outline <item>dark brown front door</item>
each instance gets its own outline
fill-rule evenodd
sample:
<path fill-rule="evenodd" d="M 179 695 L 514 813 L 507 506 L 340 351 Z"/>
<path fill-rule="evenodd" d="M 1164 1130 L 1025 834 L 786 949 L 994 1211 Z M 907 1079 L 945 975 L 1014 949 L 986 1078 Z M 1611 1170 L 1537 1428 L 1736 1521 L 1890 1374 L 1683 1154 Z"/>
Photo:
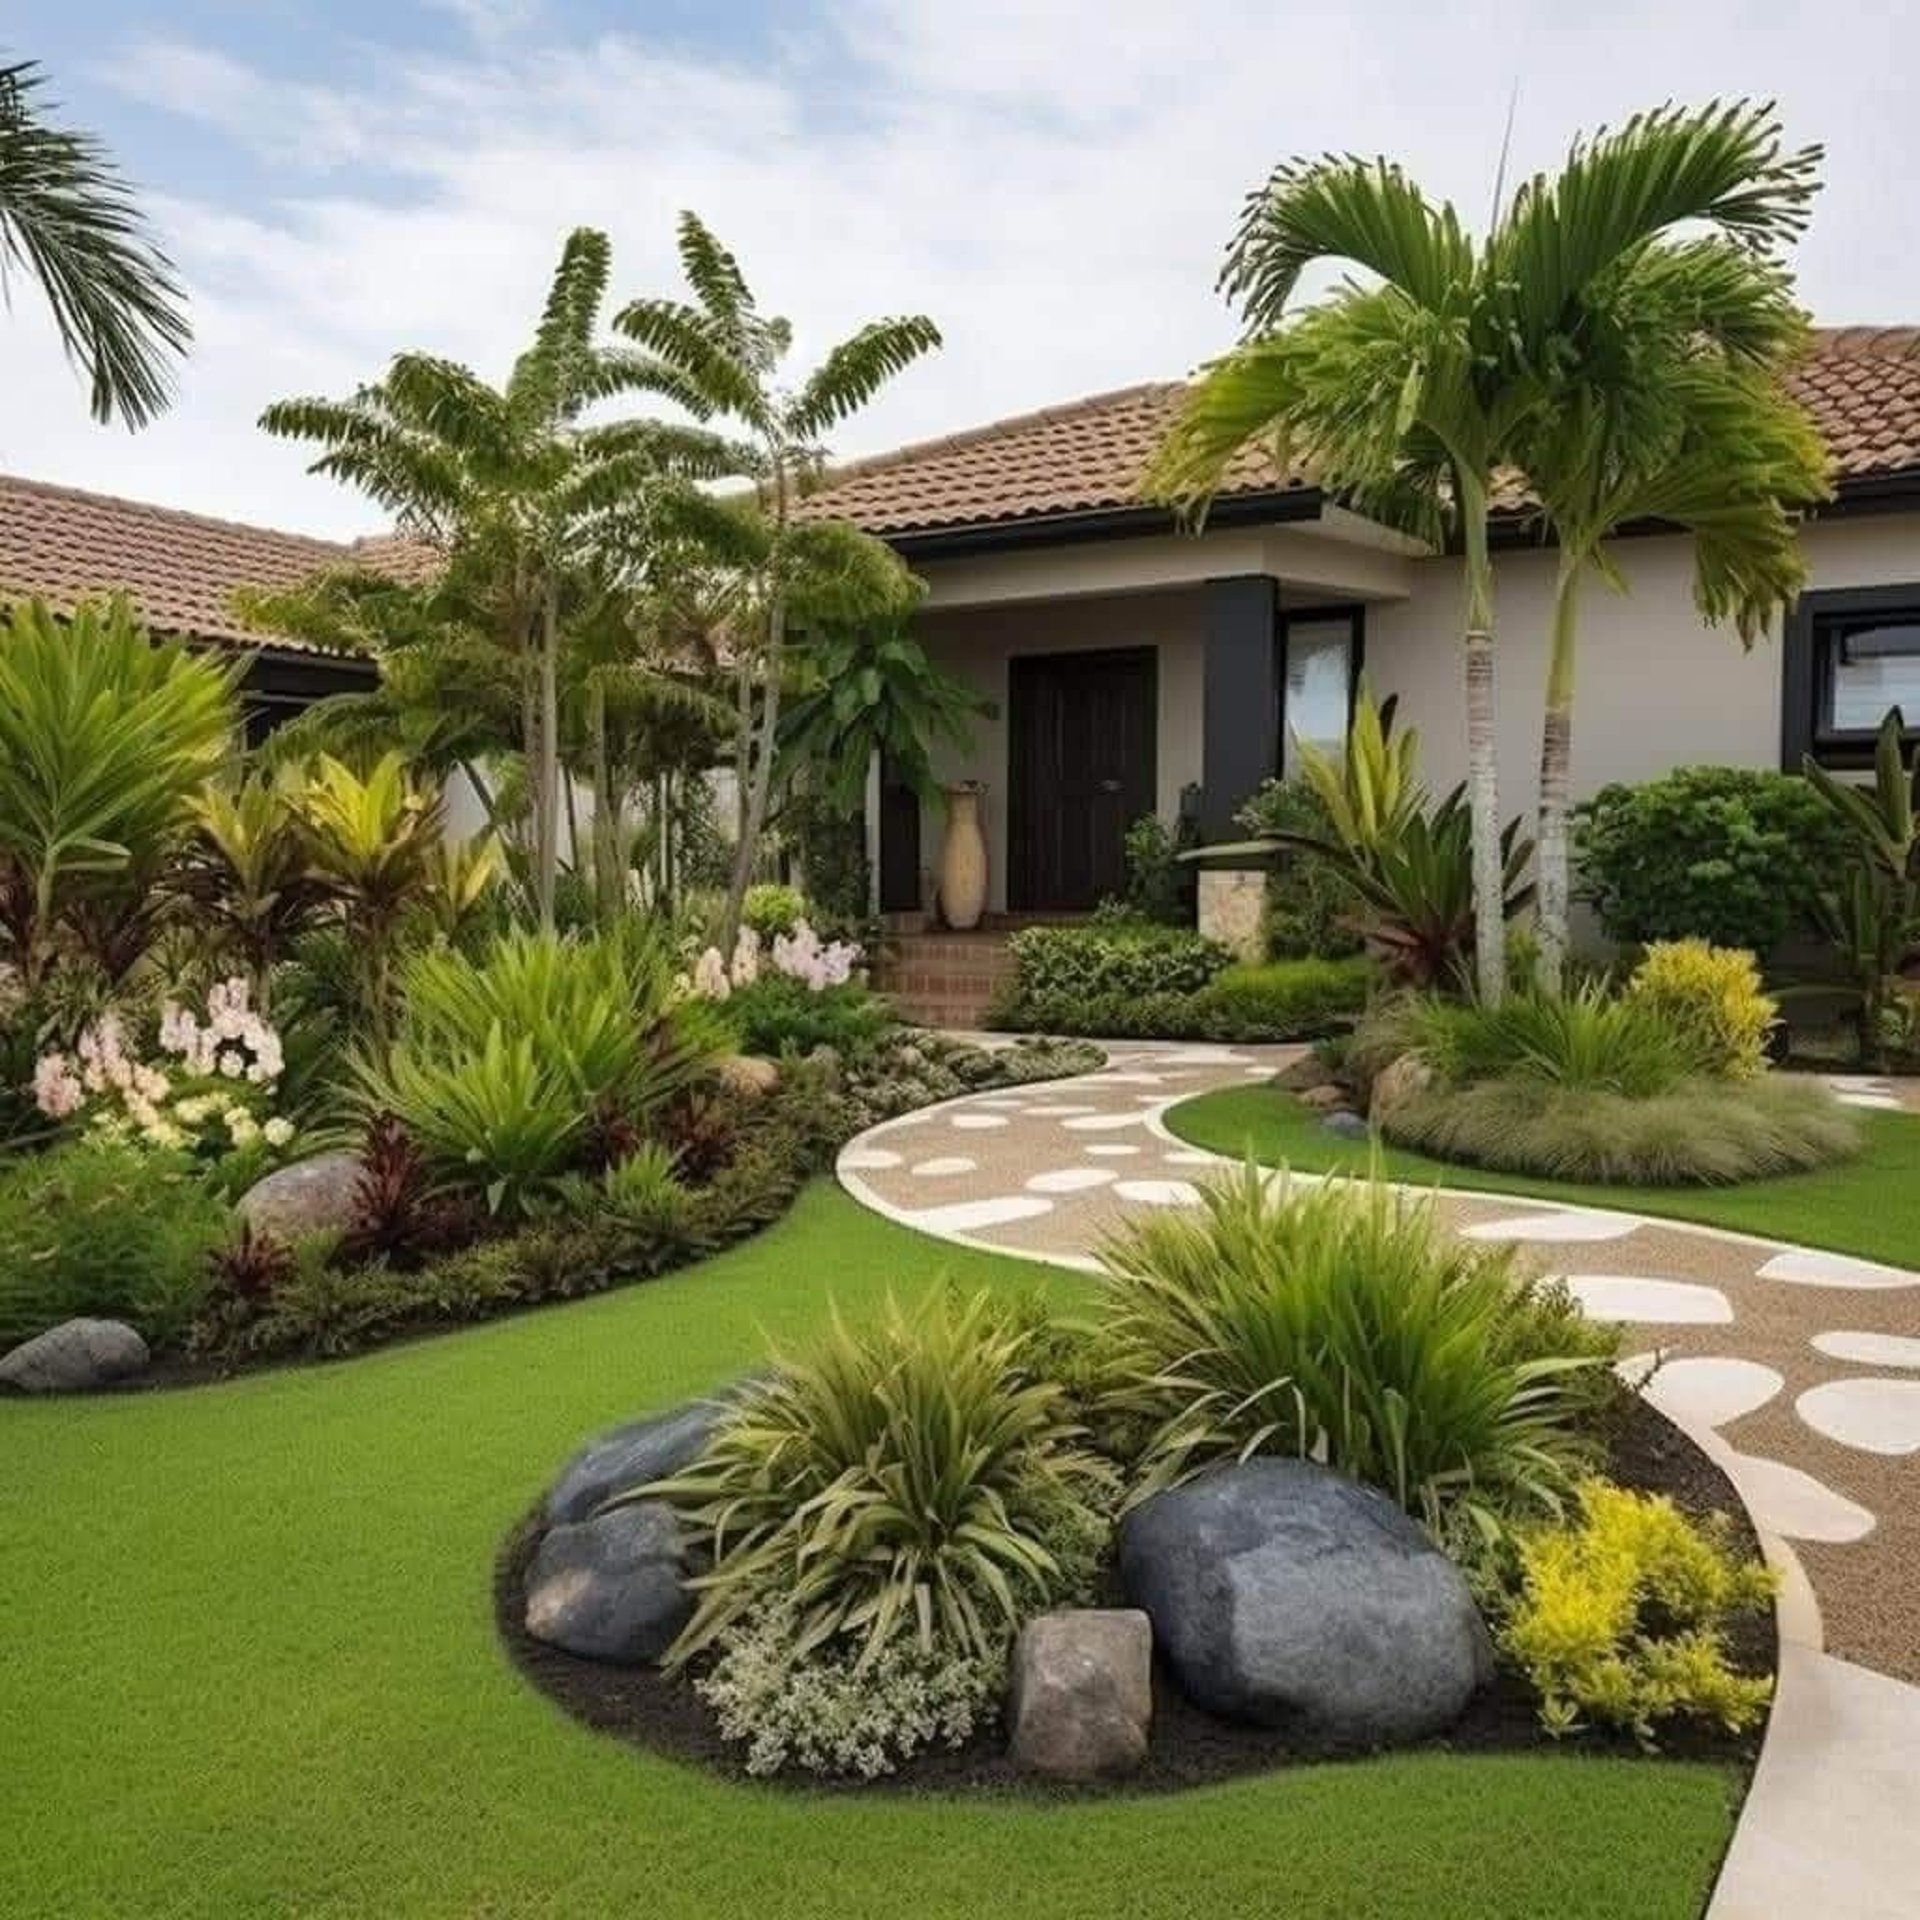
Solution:
<path fill-rule="evenodd" d="M 1079 911 L 1124 890 L 1124 841 L 1128 828 L 1156 805 L 1157 655 L 1152 647 L 1016 657 L 1009 664 L 1008 906 L 1013 911 Z"/>

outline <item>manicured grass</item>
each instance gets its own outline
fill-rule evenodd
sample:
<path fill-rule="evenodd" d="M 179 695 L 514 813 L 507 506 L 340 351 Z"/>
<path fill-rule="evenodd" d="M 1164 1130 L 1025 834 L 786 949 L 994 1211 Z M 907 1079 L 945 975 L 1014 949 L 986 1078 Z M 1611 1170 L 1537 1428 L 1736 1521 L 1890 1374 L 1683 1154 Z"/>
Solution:
<path fill-rule="evenodd" d="M 493 1634 L 489 1589 L 495 1546 L 567 1453 L 595 1428 L 711 1386 L 820 1320 L 830 1293 L 851 1313 L 952 1277 L 1007 1288 L 1081 1285 L 1027 1265 L 931 1244 L 816 1186 L 784 1224 L 708 1265 L 664 1281 L 329 1367 L 178 1394 L 0 1406 L 0 1912 L 36 1918 L 460 1916 L 460 1920 L 948 1915 L 1104 1920 L 1269 1913 L 1297 1920 L 1687 1918 L 1698 1914 L 1728 1833 L 1731 1777 L 1725 1768 L 1560 1756 L 1413 1756 L 1271 1776 L 1184 1796 L 1069 1805 L 810 1795 L 731 1785 L 594 1736 L 565 1718 L 511 1669 Z"/>
<path fill-rule="evenodd" d="M 1448 1163 L 1382 1143 L 1377 1147 L 1379 1168 L 1387 1177 L 1417 1185 L 1468 1187 L 1683 1219 L 1767 1237 L 1818 1246 L 1907 1267 L 1920 1266 L 1920 1116 L 1882 1111 L 1864 1111 L 1863 1150 L 1857 1157 L 1822 1169 L 1724 1188 L 1625 1188 L 1558 1182 Z M 1207 1094 L 1173 1108 L 1166 1117 L 1170 1130 L 1193 1145 L 1307 1172 L 1366 1171 L 1376 1149 L 1328 1132 L 1296 1098 L 1272 1088 L 1247 1087 Z"/>

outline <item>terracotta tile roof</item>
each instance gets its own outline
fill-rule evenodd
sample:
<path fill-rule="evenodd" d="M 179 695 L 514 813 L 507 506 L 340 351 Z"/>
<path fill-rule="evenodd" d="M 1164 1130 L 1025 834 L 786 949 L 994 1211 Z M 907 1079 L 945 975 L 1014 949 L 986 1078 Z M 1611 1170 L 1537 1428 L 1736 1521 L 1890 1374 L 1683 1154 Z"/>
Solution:
<path fill-rule="evenodd" d="M 1180 381 L 1135 386 L 1018 416 L 838 467 L 804 509 L 814 517 L 846 518 L 877 534 L 915 532 L 1141 505 L 1138 476 L 1175 415 L 1186 389 Z M 1244 493 L 1306 487 L 1300 476 L 1282 476 L 1265 453 L 1251 451 L 1236 460 L 1227 491 Z"/>
<path fill-rule="evenodd" d="M 86 597 L 126 591 L 142 618 L 156 630 L 219 643 L 301 645 L 248 630 L 233 615 L 229 597 L 237 587 L 289 587 L 325 570 L 354 564 L 416 580 L 434 564 L 431 552 L 394 534 L 341 543 L 200 516 L 149 504 L 0 475 L 0 599 L 38 597 L 64 613 Z"/>
<path fill-rule="evenodd" d="M 927 533 L 1143 505 L 1137 479 L 1186 390 L 1183 382 L 1130 387 L 1016 417 L 839 467 L 805 505 L 811 516 L 844 518 L 882 535 Z M 1823 329 L 1789 382 L 1830 442 L 1839 478 L 1853 482 L 1920 467 L 1920 328 Z M 1281 475 L 1267 455 L 1249 451 L 1230 473 L 1224 496 L 1306 487 L 1303 474 Z"/>

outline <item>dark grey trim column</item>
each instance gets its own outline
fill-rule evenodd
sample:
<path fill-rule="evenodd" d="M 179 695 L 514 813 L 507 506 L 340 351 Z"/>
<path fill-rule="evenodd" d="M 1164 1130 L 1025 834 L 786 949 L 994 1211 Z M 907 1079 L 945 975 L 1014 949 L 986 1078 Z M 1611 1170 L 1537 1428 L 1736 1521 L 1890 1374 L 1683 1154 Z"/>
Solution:
<path fill-rule="evenodd" d="M 1233 816 L 1259 786 L 1278 771 L 1280 684 L 1276 583 L 1267 575 L 1212 579 L 1204 585 L 1203 736 L 1201 830 L 1205 844 L 1241 838 Z"/>

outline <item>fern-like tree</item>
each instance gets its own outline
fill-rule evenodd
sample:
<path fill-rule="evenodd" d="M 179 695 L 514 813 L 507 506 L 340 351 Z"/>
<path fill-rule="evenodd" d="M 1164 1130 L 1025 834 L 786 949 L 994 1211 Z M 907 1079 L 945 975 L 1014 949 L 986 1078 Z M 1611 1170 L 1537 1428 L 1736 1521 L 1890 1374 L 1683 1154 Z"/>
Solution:
<path fill-rule="evenodd" d="M 102 144 L 91 134 L 54 124 L 44 99 L 45 73 L 36 61 L 0 65 L 0 285 L 12 271 L 22 271 L 40 284 L 64 350 L 88 381 L 93 417 L 104 423 L 116 417 L 134 429 L 164 410 L 171 397 L 171 366 L 191 340 L 183 293 L 173 265 L 147 229 L 132 189 Z"/>
<path fill-rule="evenodd" d="M 355 485 L 393 514 L 402 530 L 446 550 L 485 626 L 517 664 L 522 740 L 531 774 L 534 895 L 541 918 L 552 922 L 563 798 L 559 747 L 562 613 L 569 580 L 595 564 L 608 521 L 648 488 L 720 477 L 734 468 L 736 456 L 721 439 L 701 428 L 638 419 L 589 424 L 584 415 L 597 404 L 637 393 L 665 396 L 700 417 L 713 409 L 703 389 L 667 359 L 598 339 L 611 262 L 606 235 L 583 227 L 564 246 L 535 334 L 502 387 L 491 386 L 467 367 L 424 353 L 399 354 L 380 381 L 343 400 L 299 399 L 276 403 L 261 418 L 268 433 L 321 445 L 312 469 Z"/>
<path fill-rule="evenodd" d="M 1505 968 L 1494 691 L 1494 577 L 1488 521 L 1522 448 L 1536 446 L 1569 396 L 1605 390 L 1606 371 L 1582 322 L 1611 286 L 1684 224 L 1703 221 L 1731 243 L 1762 248 L 1797 230 L 1818 155 L 1781 152 L 1768 109 L 1717 105 L 1702 110 L 1660 109 L 1579 150 L 1557 178 L 1532 184 L 1488 240 L 1475 240 L 1452 205 L 1432 202 L 1396 164 L 1345 157 L 1284 163 L 1249 199 L 1221 277 L 1250 337 L 1203 373 L 1147 478 L 1158 496 L 1202 506 L 1246 447 L 1264 443 L 1360 510 L 1431 541 L 1454 540 L 1464 555 L 1463 633 L 1476 914 L 1476 989 L 1491 1004 L 1501 998 Z M 1324 262 L 1351 269 L 1327 297 L 1295 309 L 1301 275 Z"/>
<path fill-rule="evenodd" d="M 924 315 L 885 319 L 866 325 L 828 352 L 813 373 L 791 390 L 780 384 L 780 370 L 792 343 L 789 321 L 762 313 L 737 261 L 692 212 L 680 216 L 679 253 L 691 299 L 641 298 L 617 315 L 615 327 L 672 369 L 706 414 L 733 422 L 747 443 L 753 503 L 717 502 L 692 528 L 745 582 L 736 646 L 738 836 L 722 940 L 731 945 L 766 823 L 779 747 L 781 701 L 792 633 L 831 621 L 883 620 L 903 614 L 916 596 L 912 580 L 883 544 L 840 524 L 796 516 L 796 505 L 825 468 L 825 436 L 871 401 L 891 377 L 940 344 L 938 328 Z"/>

